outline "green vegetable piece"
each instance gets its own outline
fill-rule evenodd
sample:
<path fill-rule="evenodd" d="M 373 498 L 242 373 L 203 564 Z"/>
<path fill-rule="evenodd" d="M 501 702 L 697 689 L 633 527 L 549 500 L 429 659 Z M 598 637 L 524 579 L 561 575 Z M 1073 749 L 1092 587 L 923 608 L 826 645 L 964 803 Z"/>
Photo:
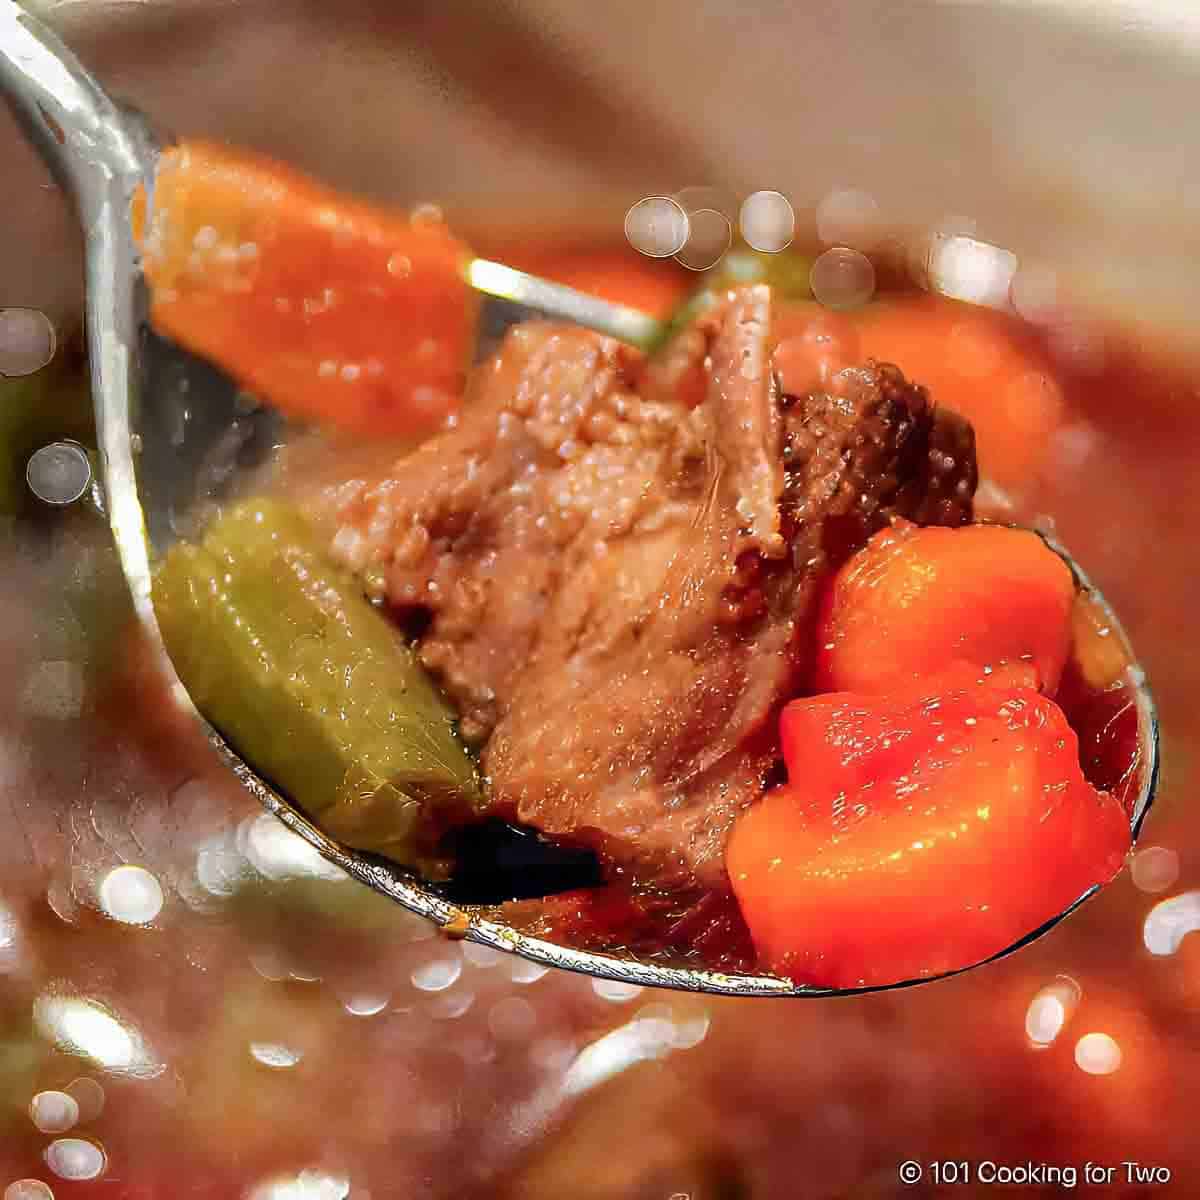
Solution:
<path fill-rule="evenodd" d="M 277 501 L 260 499 L 235 506 L 212 524 L 199 544 L 181 543 L 171 548 L 155 577 L 154 599 L 160 627 L 177 671 L 200 710 L 253 766 L 312 816 L 332 836 L 354 848 L 377 852 L 433 877 L 445 876 L 448 865 L 436 852 L 440 833 L 475 816 L 484 803 L 475 767 L 456 735 L 452 710 L 396 630 L 363 596 L 353 579 L 325 558 L 304 518 Z"/>
<path fill-rule="evenodd" d="M 777 253 L 758 252 L 742 244 L 730 250 L 718 264 L 703 273 L 699 286 L 687 296 L 664 323 L 663 332 L 652 351 L 659 349 L 711 307 L 725 290 L 742 285 L 764 282 L 771 286 L 777 299 L 789 303 L 810 301 L 812 296 L 809 280 L 812 258 L 791 248 Z"/>
<path fill-rule="evenodd" d="M 809 300 L 812 296 L 809 279 L 812 263 L 811 257 L 790 248 L 777 253 L 758 252 L 742 245 L 730 251 L 706 278 L 707 286 L 718 289 L 749 283 L 765 282 L 773 288 L 778 298 L 786 301 Z"/>

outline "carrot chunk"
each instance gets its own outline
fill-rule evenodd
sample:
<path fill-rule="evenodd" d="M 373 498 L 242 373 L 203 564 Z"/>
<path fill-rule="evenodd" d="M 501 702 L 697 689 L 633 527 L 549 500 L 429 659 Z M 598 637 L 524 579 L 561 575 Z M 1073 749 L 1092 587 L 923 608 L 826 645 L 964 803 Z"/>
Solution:
<path fill-rule="evenodd" d="M 999 682 L 1024 683 L 1054 694 L 1069 650 L 1075 583 L 1070 569 L 1035 533 L 1006 527 L 977 525 L 958 528 L 919 528 L 904 521 L 876 535 L 836 576 L 825 595 L 819 628 L 815 686 L 822 691 L 880 692 L 915 679 L 930 678 L 958 660 L 983 668 Z"/>
<path fill-rule="evenodd" d="M 243 386 L 291 416 L 378 435 L 410 434 L 434 429 L 459 402 L 473 339 L 474 301 L 462 274 L 469 252 L 438 220 L 427 221 L 353 201 L 285 166 L 244 151 L 200 141 L 180 143 L 162 154 L 150 198 L 142 197 L 133 214 L 151 299 L 150 320 L 159 332 L 221 367 Z"/>
<path fill-rule="evenodd" d="M 790 782 L 768 793 L 734 828 L 725 856 L 729 877 L 763 964 L 802 983 L 835 987 L 885 985 L 974 965 L 1021 939 L 1118 871 L 1131 841 L 1126 815 L 1112 795 L 1092 789 L 1081 773 L 1077 740 L 1058 706 L 1032 689 L 981 686 L 958 671 L 935 684 L 886 696 L 837 693 L 796 701 L 785 710 L 781 729 Z"/>

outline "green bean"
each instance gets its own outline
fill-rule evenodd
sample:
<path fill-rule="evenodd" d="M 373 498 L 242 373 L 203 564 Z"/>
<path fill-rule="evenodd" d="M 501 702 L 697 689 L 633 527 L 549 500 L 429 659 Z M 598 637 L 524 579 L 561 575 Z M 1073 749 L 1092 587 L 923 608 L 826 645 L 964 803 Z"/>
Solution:
<path fill-rule="evenodd" d="M 475 816 L 483 802 L 475 766 L 457 737 L 452 710 L 400 635 L 362 593 L 353 579 L 326 559 L 303 517 L 278 501 L 260 499 L 240 504 L 214 521 L 199 544 L 180 543 L 171 549 L 155 576 L 154 595 L 159 624 L 176 669 L 198 708 L 257 771 L 284 792 L 332 836 L 354 848 L 376 852 L 431 875 L 444 875 L 447 865 L 436 851 L 440 833 Z"/>

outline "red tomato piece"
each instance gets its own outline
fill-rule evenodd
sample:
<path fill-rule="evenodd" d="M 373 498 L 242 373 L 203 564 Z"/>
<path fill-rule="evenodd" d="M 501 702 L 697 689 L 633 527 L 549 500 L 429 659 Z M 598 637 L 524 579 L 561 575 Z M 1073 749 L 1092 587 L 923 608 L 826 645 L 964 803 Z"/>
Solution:
<path fill-rule="evenodd" d="M 735 825 L 726 854 L 729 877 L 764 965 L 805 984 L 839 987 L 885 985 L 971 966 L 1002 950 L 1062 911 L 1093 885 L 1106 882 L 1118 872 L 1131 841 L 1126 815 L 1114 797 L 1090 787 L 1081 773 L 1076 737 L 1056 704 L 1032 689 L 981 686 L 960 669 L 933 686 L 906 689 L 891 696 L 832 694 L 796 701 L 785 710 L 781 730 L 790 783 L 768 794 Z"/>
<path fill-rule="evenodd" d="M 1069 651 L 1075 583 L 1068 565 L 1033 532 L 997 526 L 975 525 L 952 529 L 898 523 L 876 536 L 838 572 L 826 593 L 818 633 L 815 685 L 821 691 L 877 692 L 940 674 L 950 662 L 963 661 L 986 669 L 998 682 L 1028 684 L 1054 694 Z"/>

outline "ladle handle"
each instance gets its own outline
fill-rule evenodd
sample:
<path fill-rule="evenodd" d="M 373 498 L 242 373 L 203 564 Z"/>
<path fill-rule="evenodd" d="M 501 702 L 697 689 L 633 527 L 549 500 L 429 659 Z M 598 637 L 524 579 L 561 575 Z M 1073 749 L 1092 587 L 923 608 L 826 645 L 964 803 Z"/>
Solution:
<path fill-rule="evenodd" d="M 131 226 L 131 204 L 137 187 L 150 176 L 154 146 L 140 118 L 114 101 L 51 29 L 13 0 L 0 0 L 0 89 L 29 138 L 75 205 L 85 239 L 87 308 L 86 325 L 92 386 L 109 518 L 138 614 L 153 628 L 149 591 L 149 569 L 141 509 L 137 498 L 132 447 L 132 424 L 137 402 L 137 347 L 140 324 L 140 277 Z"/>
<path fill-rule="evenodd" d="M 53 30 L 14 0 L 0 0 L 0 90 L 29 138 L 63 188 L 73 197 L 86 228 L 115 178 L 142 178 L 148 162 L 148 147 L 140 129 L 80 63 Z"/>

